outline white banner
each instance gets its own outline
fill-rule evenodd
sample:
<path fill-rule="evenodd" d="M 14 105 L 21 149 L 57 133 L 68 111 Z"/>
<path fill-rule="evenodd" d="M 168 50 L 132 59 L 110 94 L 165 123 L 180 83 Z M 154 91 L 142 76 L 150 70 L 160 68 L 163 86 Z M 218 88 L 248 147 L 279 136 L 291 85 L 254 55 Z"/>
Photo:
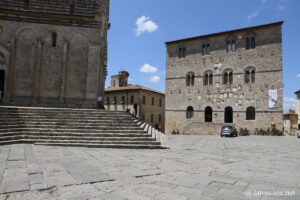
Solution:
<path fill-rule="evenodd" d="M 270 109 L 275 108 L 279 107 L 278 106 L 278 95 L 277 90 L 269 90 L 269 95 L 268 100 L 269 98 L 268 102 L 269 100 L 269 107 Z"/>

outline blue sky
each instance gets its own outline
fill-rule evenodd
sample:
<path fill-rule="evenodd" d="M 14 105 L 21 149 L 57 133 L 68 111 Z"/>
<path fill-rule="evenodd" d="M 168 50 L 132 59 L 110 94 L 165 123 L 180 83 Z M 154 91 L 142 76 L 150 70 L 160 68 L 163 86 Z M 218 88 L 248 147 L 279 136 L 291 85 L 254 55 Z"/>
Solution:
<path fill-rule="evenodd" d="M 285 110 L 292 108 L 295 102 L 295 97 L 294 92 L 300 89 L 300 0 L 204 0 L 111 0 L 110 18 L 111 26 L 109 33 L 109 52 L 108 77 L 105 85 L 109 87 L 110 76 L 121 70 L 127 70 L 130 74 L 130 83 L 137 84 L 165 92 L 165 83 L 166 51 L 164 42 L 177 39 L 206 34 L 272 22 L 284 20 L 283 33 L 283 54 L 284 76 L 284 92 Z"/>

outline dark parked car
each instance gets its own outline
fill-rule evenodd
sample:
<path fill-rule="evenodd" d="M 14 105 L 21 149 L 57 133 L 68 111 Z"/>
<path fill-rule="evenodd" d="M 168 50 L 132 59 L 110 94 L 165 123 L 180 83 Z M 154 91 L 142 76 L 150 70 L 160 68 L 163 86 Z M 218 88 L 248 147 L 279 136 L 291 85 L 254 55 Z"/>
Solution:
<path fill-rule="evenodd" d="M 221 129 L 221 137 L 227 136 L 236 137 L 238 136 L 238 134 L 237 130 L 234 125 L 230 124 L 224 124 Z"/>

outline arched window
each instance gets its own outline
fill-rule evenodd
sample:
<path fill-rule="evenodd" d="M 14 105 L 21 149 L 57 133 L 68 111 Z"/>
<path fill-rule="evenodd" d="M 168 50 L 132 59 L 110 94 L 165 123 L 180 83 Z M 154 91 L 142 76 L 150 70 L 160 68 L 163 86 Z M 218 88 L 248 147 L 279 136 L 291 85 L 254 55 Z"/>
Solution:
<path fill-rule="evenodd" d="M 210 55 L 210 44 L 207 44 L 206 47 L 206 55 Z"/>
<path fill-rule="evenodd" d="M 190 106 L 187 108 L 186 117 L 188 119 L 190 119 L 194 117 L 194 110 L 192 106 Z"/>
<path fill-rule="evenodd" d="M 246 111 L 246 120 L 255 120 L 256 112 L 255 113 L 255 108 L 253 107 L 248 107 Z"/>
<path fill-rule="evenodd" d="M 230 69 L 226 69 L 225 71 L 224 69 L 223 76 L 223 84 L 226 84 L 224 85 L 228 84 L 232 84 L 233 82 L 233 71 Z"/>
<path fill-rule="evenodd" d="M 203 44 L 202 47 L 202 54 L 203 56 L 208 55 L 210 55 L 210 49 L 211 51 L 210 46 L 210 44 Z"/>
<path fill-rule="evenodd" d="M 253 67 L 248 67 L 245 71 L 245 83 L 255 83 L 255 77 L 256 73 L 255 72 L 255 68 Z"/>
<path fill-rule="evenodd" d="M 206 71 L 204 74 L 204 85 L 213 85 L 213 72 L 211 71 Z"/>
<path fill-rule="evenodd" d="M 224 117 L 224 122 L 227 123 L 233 123 L 233 108 L 231 107 L 227 107 L 225 108 Z"/>
<path fill-rule="evenodd" d="M 227 42 L 227 52 L 235 52 L 236 50 L 236 44 L 235 40 L 231 40 Z"/>
<path fill-rule="evenodd" d="M 246 50 L 255 49 L 256 48 L 256 44 L 255 37 L 249 37 L 247 38 L 246 39 Z"/>
<path fill-rule="evenodd" d="M 75 4 L 72 2 L 70 5 L 70 13 L 72 16 L 75 12 Z"/>
<path fill-rule="evenodd" d="M 51 36 L 52 38 L 52 47 L 56 47 L 57 45 L 57 33 L 55 32 L 53 32 Z"/>
<path fill-rule="evenodd" d="M 211 107 L 206 107 L 205 110 L 205 122 L 212 122 L 212 115 L 213 117 L 212 113 L 213 115 L 212 111 L 213 112 Z"/>
<path fill-rule="evenodd" d="M 192 72 L 188 72 L 190 73 L 187 73 L 186 78 L 186 85 L 189 86 L 194 86 L 195 76 L 196 75 Z"/>
<path fill-rule="evenodd" d="M 30 5 L 30 0 L 25 0 L 25 9 L 29 9 Z"/>

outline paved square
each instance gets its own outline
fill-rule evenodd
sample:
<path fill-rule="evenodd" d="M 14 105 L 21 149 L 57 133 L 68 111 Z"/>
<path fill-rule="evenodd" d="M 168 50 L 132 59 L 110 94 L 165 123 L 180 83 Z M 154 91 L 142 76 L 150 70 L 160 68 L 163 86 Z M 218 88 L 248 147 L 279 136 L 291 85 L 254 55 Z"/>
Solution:
<path fill-rule="evenodd" d="M 26 144 L 0 146 L 0 200 L 41 200 L 53 199 L 62 200 L 93 200 L 134 199 L 141 200 L 145 199 L 172 200 L 207 200 L 224 199 L 228 200 L 243 199 L 300 199 L 300 139 L 293 137 L 254 137 L 222 138 L 215 136 L 169 136 L 170 150 L 146 150 L 100 149 L 38 146 Z M 268 193 L 262 197 L 260 193 Z"/>

